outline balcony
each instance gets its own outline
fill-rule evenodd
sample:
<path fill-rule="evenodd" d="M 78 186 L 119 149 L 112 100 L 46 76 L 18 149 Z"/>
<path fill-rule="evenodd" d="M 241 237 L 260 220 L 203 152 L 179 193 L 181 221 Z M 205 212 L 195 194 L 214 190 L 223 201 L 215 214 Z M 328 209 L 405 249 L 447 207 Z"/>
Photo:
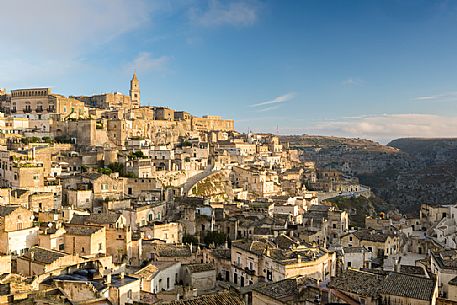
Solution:
<path fill-rule="evenodd" d="M 247 267 L 246 266 L 244 270 L 245 272 L 245 273 L 252 276 L 255 275 L 255 270 L 251 269 L 250 269 Z"/>
<path fill-rule="evenodd" d="M 43 108 L 41 107 L 37 107 L 35 110 L 35 112 L 39 113 L 43 112 Z"/>
<path fill-rule="evenodd" d="M 23 109 L 23 112 L 26 113 L 31 113 L 32 111 L 32 109 L 28 107 L 27 107 Z"/>

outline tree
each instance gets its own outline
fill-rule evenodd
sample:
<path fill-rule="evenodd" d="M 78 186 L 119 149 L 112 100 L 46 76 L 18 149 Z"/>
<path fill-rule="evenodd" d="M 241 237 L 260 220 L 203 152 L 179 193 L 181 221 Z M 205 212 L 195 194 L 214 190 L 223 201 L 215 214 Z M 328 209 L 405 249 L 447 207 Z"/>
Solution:
<path fill-rule="evenodd" d="M 112 172 L 118 172 L 121 176 L 124 175 L 124 166 L 123 164 L 118 162 L 115 162 L 108 165 L 108 168 L 112 170 Z"/>
<path fill-rule="evenodd" d="M 109 168 L 98 168 L 97 170 L 98 172 L 106 175 L 110 175 L 112 172 L 113 171 Z"/>
<path fill-rule="evenodd" d="M 182 242 L 185 244 L 194 244 L 194 245 L 198 244 L 198 240 L 195 236 L 188 234 L 184 234 L 183 239 L 182 237 Z"/>
<path fill-rule="evenodd" d="M 135 158 L 140 158 L 144 157 L 144 155 L 143 151 L 136 151 L 132 153 L 131 152 L 131 156 Z"/>
<path fill-rule="evenodd" d="M 215 246 L 218 246 L 223 244 L 228 240 L 226 234 L 225 234 L 221 232 L 213 231 L 211 231 L 207 233 L 204 238 L 204 243 L 208 245 L 213 244 L 213 242 Z"/>

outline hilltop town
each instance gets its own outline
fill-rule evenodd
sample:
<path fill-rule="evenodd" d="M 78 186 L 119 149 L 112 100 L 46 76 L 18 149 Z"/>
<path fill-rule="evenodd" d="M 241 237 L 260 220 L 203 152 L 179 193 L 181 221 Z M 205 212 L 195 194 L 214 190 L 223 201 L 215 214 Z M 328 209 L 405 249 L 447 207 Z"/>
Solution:
<path fill-rule="evenodd" d="M 382 195 L 393 185 L 375 179 L 382 171 L 411 169 L 412 164 L 430 166 L 428 159 L 412 159 L 411 153 L 399 147 L 381 145 L 367 140 L 251 133 L 245 134 L 236 131 L 234 120 L 212 115 L 197 117 L 188 112 L 161 106 L 144 106 L 141 98 L 140 81 L 134 73 L 128 95 L 118 92 L 87 96 L 64 96 L 46 88 L 0 90 L 0 304 L 224 304 L 243 305 L 284 304 L 291 305 L 314 304 L 457 304 L 457 206 L 416 202 L 416 213 L 401 214 L 405 211 Z M 423 187 L 412 175 L 395 185 L 408 189 L 411 181 Z"/>

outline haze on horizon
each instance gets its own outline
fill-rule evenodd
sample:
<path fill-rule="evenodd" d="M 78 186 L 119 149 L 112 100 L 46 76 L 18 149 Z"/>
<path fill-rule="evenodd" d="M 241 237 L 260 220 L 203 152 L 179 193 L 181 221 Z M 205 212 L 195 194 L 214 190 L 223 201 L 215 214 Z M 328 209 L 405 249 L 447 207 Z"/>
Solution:
<path fill-rule="evenodd" d="M 116 91 L 127 92 L 132 71 L 136 71 L 141 82 L 143 104 L 162 105 L 200 115 L 209 113 L 235 119 L 237 130 L 286 134 L 314 134 L 369 138 L 385 143 L 397 137 L 455 137 L 457 129 L 457 39 L 457 2 L 420 0 L 356 1 L 291 1 L 253 0 L 217 1 L 176 0 L 164 1 L 133 0 L 90 0 L 70 1 L 48 0 L 2 1 L 3 24 L 14 25 L 3 28 L 0 52 L 0 86 L 9 89 L 51 86 L 56 93 L 67 95 L 86 95 Z"/>

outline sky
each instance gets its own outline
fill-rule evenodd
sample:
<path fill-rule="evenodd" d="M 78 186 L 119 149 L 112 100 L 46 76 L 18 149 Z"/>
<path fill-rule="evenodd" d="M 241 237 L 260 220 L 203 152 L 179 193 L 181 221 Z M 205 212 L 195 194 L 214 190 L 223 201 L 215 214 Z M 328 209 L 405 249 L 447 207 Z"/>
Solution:
<path fill-rule="evenodd" d="M 140 81 L 142 105 L 159 105 L 187 111 L 197 116 L 212 114 L 234 119 L 236 129 L 242 132 L 270 132 L 284 134 L 313 134 L 368 138 L 384 143 L 399 137 L 457 137 L 457 1 L 403 0 L 350 0 L 344 1 L 306 0 L 81 0 L 0 0 L 2 11 L 2 28 L 0 39 L 0 86 L 8 90 L 32 87 L 52 87 L 53 91 L 64 95 L 88 95 L 118 91 L 128 94 L 129 81 L 135 70 Z"/>

